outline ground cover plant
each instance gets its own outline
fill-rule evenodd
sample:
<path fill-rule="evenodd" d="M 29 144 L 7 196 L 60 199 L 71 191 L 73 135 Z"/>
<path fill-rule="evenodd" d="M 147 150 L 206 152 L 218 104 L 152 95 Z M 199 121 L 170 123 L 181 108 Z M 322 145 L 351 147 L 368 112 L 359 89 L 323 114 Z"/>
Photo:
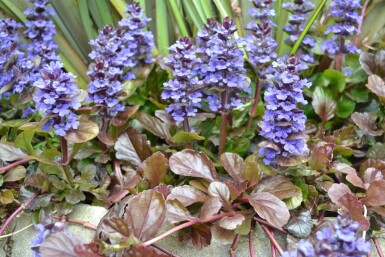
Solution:
<path fill-rule="evenodd" d="M 372 240 L 379 255 L 383 255 L 376 238 L 383 236 L 385 224 L 385 146 L 384 142 L 385 60 L 385 2 L 373 0 L 313 0 L 191 1 L 166 0 L 148 1 L 100 0 L 96 1 L 0 0 L 0 202 L 7 217 L 1 217 L 0 239 L 12 237 L 10 225 L 21 212 L 32 212 L 37 236 L 31 240 L 31 250 L 35 256 L 168 256 L 178 256 L 156 242 L 175 233 L 189 247 L 200 249 L 209 246 L 214 237 L 231 245 L 229 256 L 234 256 L 240 236 L 248 236 L 251 257 L 256 255 L 253 243 L 255 226 L 261 226 L 271 242 L 271 256 L 369 256 Z M 105 207 L 109 211 L 96 228 L 83 221 L 66 218 L 79 203 Z M 66 231 L 66 223 L 75 223 L 96 231 L 92 242 L 85 242 Z M 273 232 L 287 234 L 288 246 L 278 245 Z M 335 217 L 334 223 L 324 218 Z"/>

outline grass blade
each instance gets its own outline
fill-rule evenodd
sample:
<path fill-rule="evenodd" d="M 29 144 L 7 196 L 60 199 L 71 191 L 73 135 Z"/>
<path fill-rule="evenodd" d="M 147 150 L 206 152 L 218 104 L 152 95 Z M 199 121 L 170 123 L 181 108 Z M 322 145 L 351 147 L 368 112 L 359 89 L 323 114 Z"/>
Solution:
<path fill-rule="evenodd" d="M 111 3 L 115 9 L 120 15 L 120 16 L 124 18 L 128 16 L 127 12 L 126 14 L 127 6 L 126 8 L 127 3 L 123 0 L 110 0 Z M 142 2 L 146 2 L 144 1 L 140 1 L 142 9 Z M 79 0 L 81 1 L 83 0 Z"/>
<path fill-rule="evenodd" d="M 78 4 L 80 17 L 82 21 L 83 27 L 87 35 L 88 39 L 89 40 L 93 39 L 97 37 L 97 33 L 95 29 L 90 15 L 89 12 L 87 1 L 80 0 L 76 0 Z"/>
<path fill-rule="evenodd" d="M 200 29 L 203 27 L 203 23 L 197 11 L 194 7 L 191 1 L 189 0 L 184 0 L 183 3 L 183 5 L 186 10 L 187 16 L 191 18 L 195 26 L 199 29 Z"/>
<path fill-rule="evenodd" d="M 157 0 L 155 3 L 155 10 L 156 30 L 156 34 L 158 49 L 161 54 L 168 55 L 169 51 L 168 49 L 169 45 L 168 26 L 168 21 L 167 10 L 166 1 L 164 0 Z"/>
<path fill-rule="evenodd" d="M 7 9 L 12 15 L 18 19 L 23 23 L 27 22 L 26 21 L 26 18 L 22 11 L 18 8 L 17 7 L 14 3 L 9 0 L 1 0 L 1 5 L 4 5 L 5 9 Z"/>
<path fill-rule="evenodd" d="M 197 1 L 201 3 L 205 16 L 205 18 L 204 22 L 206 23 L 207 19 L 213 17 L 212 10 L 211 1 L 209 0 L 194 0 L 195 3 Z"/>
<path fill-rule="evenodd" d="M 306 25 L 304 29 L 301 33 L 298 39 L 293 46 L 290 52 L 291 55 L 296 53 L 298 50 L 302 41 L 310 29 L 315 20 L 322 10 L 327 1 L 328 0 L 322 0 L 319 4 Z"/>
<path fill-rule="evenodd" d="M 170 7 L 175 18 L 180 31 L 180 37 L 190 36 L 189 35 L 189 33 L 185 23 L 181 12 L 182 10 L 179 8 L 177 3 L 176 0 L 169 0 L 168 2 L 170 5 Z"/>

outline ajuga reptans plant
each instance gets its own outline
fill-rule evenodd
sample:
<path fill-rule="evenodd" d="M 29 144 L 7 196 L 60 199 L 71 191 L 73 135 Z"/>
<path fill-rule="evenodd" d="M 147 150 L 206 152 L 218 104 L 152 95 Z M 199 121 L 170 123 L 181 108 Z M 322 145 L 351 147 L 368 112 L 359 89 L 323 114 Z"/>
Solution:
<path fill-rule="evenodd" d="M 284 31 L 288 33 L 289 37 L 285 41 L 289 46 L 293 46 L 296 41 L 298 40 L 299 36 L 304 29 L 306 25 L 309 14 L 314 9 L 315 5 L 309 1 L 303 0 L 294 0 L 293 2 L 289 2 L 283 3 L 282 7 L 286 10 L 292 14 L 289 17 L 289 24 L 284 27 Z M 299 49 L 300 51 L 300 57 L 302 61 L 308 64 L 314 64 L 315 60 L 311 50 L 315 45 L 315 40 L 307 34 L 302 41 Z"/>
<path fill-rule="evenodd" d="M 77 97 L 79 92 L 74 81 L 75 76 L 69 73 L 62 71 L 63 64 L 58 61 L 52 62 L 41 67 L 41 77 L 32 85 L 38 88 L 33 98 L 36 108 L 48 119 L 42 127 L 45 130 L 49 130 L 51 126 L 53 126 L 55 135 L 65 136 L 68 130 L 77 128 L 79 124 L 78 117 L 73 111 L 80 107 L 80 103 Z"/>
<path fill-rule="evenodd" d="M 312 85 L 305 79 L 300 79 L 300 71 L 306 69 L 307 65 L 300 60 L 297 56 L 291 56 L 287 58 L 284 57 L 277 60 L 277 62 L 273 62 L 273 66 L 276 70 L 274 75 L 271 75 L 272 82 L 265 92 L 264 97 L 266 104 L 266 108 L 261 126 L 261 134 L 267 139 L 267 143 L 260 149 L 260 154 L 265 155 L 264 162 L 267 164 L 279 164 L 282 159 L 305 155 L 307 148 L 304 137 L 306 117 L 301 109 L 297 108 L 297 104 L 306 104 L 307 102 L 302 95 L 303 87 Z"/>
<path fill-rule="evenodd" d="M 211 19 L 210 18 L 202 31 L 198 32 L 198 44 L 199 52 L 202 57 L 202 64 L 199 71 L 205 88 L 210 109 L 215 112 L 220 110 L 222 115 L 221 128 L 220 153 L 223 153 L 225 145 L 226 139 L 227 114 L 234 108 L 239 107 L 242 103 L 240 94 L 243 92 L 250 93 L 250 88 L 248 83 L 244 66 L 243 53 L 237 46 L 238 41 L 234 39 L 234 34 L 237 29 L 233 20 L 226 16 L 221 24 Z"/>
<path fill-rule="evenodd" d="M 21 25 L 15 21 L 11 19 L 0 19 L 0 89 L 4 87 L 4 86 L 12 81 L 14 77 L 14 73 L 12 67 L 13 64 L 17 63 L 20 58 L 22 57 L 22 53 L 18 49 L 19 34 L 17 32 Z"/>
<path fill-rule="evenodd" d="M 89 55 L 92 60 L 88 74 L 91 78 L 88 91 L 90 100 L 101 107 L 99 112 L 102 116 L 111 118 L 115 116 L 120 112 L 124 110 L 124 106 L 119 103 L 119 98 L 123 93 L 123 82 L 127 80 L 134 80 L 136 77 L 133 71 L 134 68 L 138 68 L 154 61 L 152 57 L 152 50 L 154 46 L 154 41 L 152 33 L 143 30 L 147 25 L 149 19 L 143 16 L 143 12 L 137 2 L 128 6 L 128 17 L 121 20 L 118 26 L 114 27 L 110 25 L 105 26 L 100 32 L 97 39 L 89 41 L 93 50 Z"/>
<path fill-rule="evenodd" d="M 251 31 L 251 34 L 247 35 L 245 42 L 245 49 L 248 53 L 249 57 L 249 61 L 258 74 L 253 104 L 251 108 L 250 107 L 247 129 L 251 128 L 253 117 L 255 116 L 260 96 L 262 81 L 266 79 L 266 76 L 270 69 L 271 62 L 277 58 L 275 51 L 278 45 L 276 41 L 272 35 L 274 24 L 271 19 L 275 15 L 275 11 L 272 7 L 273 0 L 254 0 L 252 1 L 254 8 L 249 11 L 249 13 L 253 19 L 246 27 L 247 30 Z"/>
<path fill-rule="evenodd" d="M 245 48 L 249 55 L 249 60 L 252 65 L 256 68 L 259 78 L 260 79 L 266 79 L 266 69 L 270 66 L 271 62 L 277 58 L 275 51 L 278 45 L 276 41 L 272 35 L 272 29 L 274 25 L 271 19 L 275 15 L 275 11 L 272 7 L 273 0 L 253 0 L 252 2 L 254 6 L 249 12 L 253 20 L 246 27 L 247 30 L 251 31 L 251 34 L 247 35 L 246 40 Z"/>
<path fill-rule="evenodd" d="M 202 61 L 196 56 L 197 52 L 195 45 L 190 38 L 186 37 L 181 39 L 180 39 L 173 45 L 169 48 L 171 52 L 169 56 L 164 59 L 165 65 L 172 69 L 173 78 L 164 84 L 164 90 L 161 96 L 164 99 L 169 99 L 173 102 L 166 108 L 166 112 L 170 114 L 177 123 L 183 122 L 185 132 L 190 130 L 188 121 L 188 117 L 194 117 L 198 111 L 197 108 L 201 107 L 202 96 L 200 84 L 202 84 L 198 77 L 198 66 Z"/>
<path fill-rule="evenodd" d="M 27 19 L 26 24 L 27 29 L 25 31 L 26 36 L 32 41 L 28 45 L 28 56 L 30 57 L 39 56 L 41 59 L 41 65 L 48 63 L 52 61 L 56 61 L 60 60 L 59 56 L 56 53 L 58 47 L 53 38 L 56 33 L 55 26 L 52 20 L 52 16 L 54 15 L 54 11 L 51 9 L 46 7 L 48 3 L 46 0 L 33 0 L 34 7 L 27 9 L 24 13 Z"/>
<path fill-rule="evenodd" d="M 321 230 L 317 231 L 313 240 L 301 240 L 297 245 L 298 249 L 294 251 L 283 252 L 282 257 L 325 257 L 331 256 L 342 257 L 359 257 L 368 256 L 370 249 L 370 243 L 365 241 L 363 238 L 358 235 L 360 225 L 358 222 L 352 221 L 349 215 L 347 214 L 342 216 L 338 216 L 336 224 L 329 223 L 324 226 Z"/>
<path fill-rule="evenodd" d="M 359 52 L 359 49 L 348 39 L 359 32 L 357 27 L 361 21 L 361 17 L 356 9 L 361 8 L 360 1 L 358 0 L 332 0 L 330 6 L 330 12 L 328 16 L 334 19 L 335 23 L 327 28 L 325 34 L 333 34 L 331 39 L 325 40 L 322 47 L 327 54 L 334 55 L 338 55 L 336 58 L 336 69 L 340 71 L 341 69 L 341 62 L 342 54 L 347 54 L 349 53 L 354 54 Z"/>

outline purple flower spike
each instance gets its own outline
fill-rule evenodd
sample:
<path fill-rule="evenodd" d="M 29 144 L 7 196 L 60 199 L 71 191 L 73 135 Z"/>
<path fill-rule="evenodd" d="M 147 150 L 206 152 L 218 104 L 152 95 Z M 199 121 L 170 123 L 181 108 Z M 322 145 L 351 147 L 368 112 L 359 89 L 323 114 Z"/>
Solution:
<path fill-rule="evenodd" d="M 7 84 L 11 82 L 14 78 L 14 74 L 11 63 L 13 64 L 17 63 L 19 59 L 22 59 L 23 54 L 17 49 L 19 39 L 19 35 L 17 31 L 22 25 L 11 19 L 0 19 L 0 89 Z"/>
<path fill-rule="evenodd" d="M 33 41 L 28 45 L 28 56 L 32 58 L 32 57 L 37 56 L 41 57 L 41 61 L 42 65 L 49 62 L 54 61 L 59 61 L 60 59 L 56 52 L 58 47 L 53 38 L 56 34 L 54 22 L 51 20 L 54 13 L 53 9 L 46 8 L 47 2 L 46 0 L 33 0 L 34 7 L 31 9 L 27 9 L 24 13 L 27 19 L 26 25 L 27 29 L 24 32 L 28 38 Z"/>
<path fill-rule="evenodd" d="M 209 19 L 203 30 L 199 31 L 197 40 L 198 44 L 198 49 L 202 62 L 199 68 L 199 73 L 202 80 L 203 84 L 208 86 L 208 88 L 220 91 L 226 90 L 228 93 L 228 99 L 223 100 L 227 103 L 225 107 L 228 110 L 239 107 L 241 104 L 239 93 L 243 92 L 250 93 L 251 91 L 246 76 L 246 71 L 244 67 L 243 52 L 237 46 L 238 41 L 234 40 L 234 34 L 237 30 L 234 21 L 227 17 L 223 20 L 222 24 L 217 22 L 213 19 Z M 213 111 L 218 111 L 219 103 L 219 97 L 209 94 L 207 99 L 209 102 L 209 108 Z"/>
<path fill-rule="evenodd" d="M 127 47 L 127 51 L 131 52 L 132 56 L 131 60 L 133 67 L 146 65 L 154 62 L 155 60 L 152 56 L 152 51 L 155 46 L 154 39 L 152 32 L 143 30 L 148 27 L 148 23 L 151 19 L 144 16 L 144 11 L 140 7 L 139 3 L 135 3 L 126 6 L 128 7 L 127 13 L 130 15 L 126 18 L 122 19 L 119 23 L 119 25 L 123 32 L 123 40 Z"/>
<path fill-rule="evenodd" d="M 41 76 L 33 85 L 37 88 L 37 90 L 33 98 L 36 107 L 48 120 L 42 129 L 48 130 L 52 125 L 54 128 L 54 133 L 60 136 L 65 136 L 69 129 L 77 129 L 79 122 L 76 114 L 72 111 L 77 109 L 81 106 L 77 97 L 79 92 L 73 80 L 76 77 L 70 73 L 66 73 L 62 71 L 63 64 L 59 62 L 51 62 L 50 65 L 46 64 L 42 67 Z"/>
<path fill-rule="evenodd" d="M 329 223 L 316 233 L 314 240 L 302 240 L 297 244 L 298 248 L 297 250 L 293 251 L 284 252 L 282 257 L 295 257 L 299 256 L 304 257 L 326 257 L 330 256 L 343 257 L 347 256 L 358 257 L 368 256 L 370 249 L 370 243 L 365 241 L 364 239 L 358 236 L 358 232 L 360 224 L 352 220 L 348 214 L 346 214 L 337 218 L 337 222 L 333 225 Z"/>
<path fill-rule="evenodd" d="M 292 46 L 297 40 L 299 36 L 304 29 L 307 22 L 307 19 L 311 11 L 315 8 L 314 4 L 308 1 L 304 0 L 294 0 L 293 3 L 291 2 L 284 3 L 282 6 L 284 9 L 291 13 L 289 20 L 289 24 L 284 27 L 284 31 L 288 33 L 289 37 L 285 41 L 288 45 Z M 314 64 L 315 60 L 313 55 L 310 50 L 315 46 L 315 40 L 309 36 L 306 36 L 303 40 L 300 47 L 301 53 L 300 57 L 303 62 L 310 64 Z"/>
<path fill-rule="evenodd" d="M 245 49 L 249 54 L 249 61 L 257 70 L 260 78 L 265 79 L 266 77 L 266 69 L 277 56 L 275 50 L 278 46 L 275 40 L 272 36 L 272 28 L 274 25 L 272 21 L 271 22 L 271 17 L 275 16 L 275 12 L 272 6 L 273 0 L 252 0 L 254 7 L 249 12 L 253 19 L 246 27 L 252 33 L 249 35 L 247 35 L 245 43 Z"/>
<path fill-rule="evenodd" d="M 358 0 L 332 0 L 330 7 L 331 10 L 328 16 L 334 18 L 335 23 L 327 28 L 325 34 L 329 34 L 332 33 L 333 35 L 332 39 L 326 40 L 322 47 L 326 53 L 334 55 L 338 52 L 340 47 L 343 47 L 342 52 L 345 53 L 359 53 L 359 49 L 353 45 L 351 41 L 347 39 L 360 32 L 357 28 L 361 21 L 361 18 L 357 9 L 361 8 L 360 1 Z"/>
<path fill-rule="evenodd" d="M 268 144 L 260 149 L 260 154 L 265 156 L 264 161 L 267 165 L 272 163 L 276 165 L 278 157 L 303 156 L 307 148 L 303 135 L 305 128 L 306 117 L 301 109 L 297 108 L 297 103 L 306 104 L 307 102 L 302 95 L 303 87 L 312 85 L 305 79 L 300 79 L 300 71 L 307 68 L 305 64 L 295 56 L 291 56 L 285 60 L 279 58 L 277 62 L 273 62 L 273 66 L 276 70 L 270 87 L 265 91 L 264 98 L 267 104 L 261 127 L 262 128 L 261 135 L 267 139 Z"/>
<path fill-rule="evenodd" d="M 202 61 L 196 57 L 197 50 L 190 38 L 187 37 L 180 39 L 173 45 L 169 48 L 171 51 L 170 55 L 164 60 L 166 65 L 171 68 L 174 78 L 165 83 L 164 84 L 164 91 L 161 96 L 164 100 L 171 100 L 173 103 L 166 108 L 166 112 L 170 114 L 177 123 L 183 122 L 186 117 L 194 117 L 197 111 L 197 108 L 201 107 L 202 94 L 198 87 L 202 84 L 197 77 L 198 73 L 197 67 Z"/>
<path fill-rule="evenodd" d="M 105 26 L 99 33 L 98 38 L 89 42 L 93 50 L 89 55 L 92 60 L 88 74 L 91 78 L 88 91 L 90 100 L 101 107 L 100 114 L 106 117 L 114 117 L 120 112 L 124 110 L 124 106 L 119 103 L 119 96 L 123 94 L 123 82 L 127 80 L 132 80 L 136 79 L 134 70 L 149 64 L 153 62 L 152 53 L 154 46 L 153 34 L 142 30 L 147 26 L 149 19 L 143 16 L 143 12 L 137 2 L 128 6 L 128 11 L 129 17 L 122 19 L 117 27 L 113 27 L 110 25 Z"/>

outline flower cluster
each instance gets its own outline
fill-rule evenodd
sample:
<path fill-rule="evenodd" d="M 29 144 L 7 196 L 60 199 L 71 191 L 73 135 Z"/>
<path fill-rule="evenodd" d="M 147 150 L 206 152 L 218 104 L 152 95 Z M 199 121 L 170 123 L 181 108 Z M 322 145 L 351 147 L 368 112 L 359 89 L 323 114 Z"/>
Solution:
<path fill-rule="evenodd" d="M 19 38 L 17 31 L 21 26 L 20 24 L 15 21 L 11 19 L 1 19 L 0 22 L 0 88 L 1 88 L 12 81 L 14 77 L 14 73 L 10 62 L 17 63 L 17 60 L 22 57 L 22 53 L 17 49 Z"/>
<path fill-rule="evenodd" d="M 227 17 L 223 20 L 222 24 L 209 19 L 207 26 L 203 30 L 198 33 L 198 46 L 202 61 L 202 65 L 198 68 L 203 84 L 212 89 L 222 92 L 226 91 L 226 99 L 222 99 L 226 110 L 239 107 L 241 103 L 239 96 L 240 91 L 250 93 L 250 88 L 246 78 L 246 71 L 244 67 L 243 52 L 235 45 L 238 43 L 234 38 L 234 34 L 237 30 L 233 20 Z M 216 94 L 208 95 L 209 108 L 213 111 L 217 111 L 221 106 L 221 102 Z"/>
<path fill-rule="evenodd" d="M 139 3 L 134 3 L 126 6 L 128 7 L 127 13 L 130 15 L 126 18 L 122 19 L 119 23 L 120 28 L 123 30 L 123 40 L 127 47 L 130 52 L 131 57 L 129 67 L 138 67 L 152 63 L 155 60 L 152 56 L 152 51 L 155 46 L 153 32 L 143 30 L 148 27 L 148 23 L 151 19 L 144 16 L 144 12 L 140 7 Z"/>
<path fill-rule="evenodd" d="M 138 2 L 128 6 L 128 13 L 130 16 L 120 21 L 118 27 L 113 27 L 110 25 L 105 26 L 100 32 L 97 39 L 89 41 L 93 50 L 89 56 L 93 61 L 87 74 L 90 76 L 91 80 L 88 91 L 90 100 L 103 107 L 100 111 L 101 116 L 113 117 L 124 110 L 124 106 L 119 103 L 118 97 L 122 94 L 124 80 L 134 80 L 136 77 L 132 70 L 139 67 L 153 62 L 152 53 L 152 49 L 154 46 L 154 41 L 152 33 L 143 31 L 143 28 L 147 26 L 149 19 L 143 17 L 143 12 L 140 8 Z"/>
<path fill-rule="evenodd" d="M 275 52 L 276 47 L 278 46 L 276 41 L 272 36 L 272 26 L 274 26 L 271 20 L 271 17 L 275 16 L 275 12 L 272 8 L 272 4 L 273 0 L 253 0 L 253 4 L 255 8 L 251 9 L 249 12 L 253 19 L 246 27 L 252 33 L 246 37 L 245 45 L 245 49 L 249 54 L 249 60 L 252 65 L 257 68 L 258 73 L 260 78 L 265 79 L 266 74 L 265 73 L 266 69 L 277 56 Z"/>
<path fill-rule="evenodd" d="M 301 240 L 298 244 L 298 249 L 295 251 L 284 252 L 282 257 L 295 257 L 299 256 L 304 257 L 311 257 L 315 256 L 322 257 L 332 256 L 341 257 L 349 256 L 356 257 L 368 256 L 370 249 L 370 243 L 365 241 L 363 238 L 358 238 L 358 232 L 360 224 L 351 220 L 350 216 L 348 215 L 339 216 L 336 224 L 329 224 L 321 230 L 316 232 L 315 238 L 313 241 L 307 240 Z"/>
<path fill-rule="evenodd" d="M 345 38 L 350 37 L 359 32 L 357 26 L 362 21 L 357 9 L 361 7 L 359 0 L 333 0 L 330 5 L 331 10 L 328 16 L 334 18 L 335 23 L 327 28 L 325 34 L 333 33 L 334 34 L 333 38 L 325 41 L 322 47 L 326 53 L 331 54 L 337 54 L 340 50 L 344 53 L 358 53 L 359 51 L 356 46 L 355 47 L 351 41 Z"/>
<path fill-rule="evenodd" d="M 55 134 L 61 136 L 65 136 L 67 131 L 70 129 L 77 129 L 79 122 L 76 114 L 71 110 L 76 110 L 81 106 L 77 96 L 79 92 L 73 80 L 76 77 L 70 73 L 66 73 L 62 71 L 63 64 L 58 61 L 56 62 L 51 62 L 42 66 L 40 78 L 32 84 L 38 89 L 33 98 L 36 107 L 48 120 L 43 127 L 44 130 L 49 130 L 53 125 Z"/>
<path fill-rule="evenodd" d="M 277 62 L 273 62 L 273 66 L 276 70 L 272 81 L 272 85 L 265 91 L 264 98 L 267 103 L 265 112 L 261 126 L 262 129 L 261 134 L 267 139 L 268 144 L 261 148 L 260 153 L 265 156 L 264 161 L 267 165 L 271 163 L 277 163 L 277 156 L 285 158 L 293 156 L 304 155 L 307 148 L 303 135 L 305 128 L 306 117 L 301 109 L 296 106 L 300 103 L 306 104 L 307 102 L 302 95 L 303 87 L 312 85 L 306 79 L 300 80 L 300 71 L 308 67 L 296 56 L 291 56 L 284 60 L 279 58 Z"/>
<path fill-rule="evenodd" d="M 285 31 L 290 35 L 285 41 L 288 45 L 292 46 L 297 40 L 302 31 L 304 30 L 308 16 L 315 6 L 314 4 L 308 1 L 304 0 L 294 0 L 293 3 L 289 2 L 283 4 L 282 7 L 286 10 L 291 13 L 289 20 L 289 24 L 283 27 Z M 301 52 L 302 52 L 300 56 L 301 60 L 305 62 L 310 64 L 314 64 L 314 57 L 310 50 L 315 46 L 315 40 L 307 35 L 303 40 L 300 47 Z"/>
<path fill-rule="evenodd" d="M 64 225 L 65 224 L 60 221 L 59 222 L 48 224 L 44 224 L 40 223 L 36 225 L 35 224 L 35 228 L 38 232 L 38 233 L 37 237 L 33 238 L 32 239 L 30 244 L 33 251 L 34 257 L 41 257 L 41 254 L 37 251 L 40 246 L 44 241 L 46 237 L 53 233 L 61 232 L 64 231 Z"/>
<path fill-rule="evenodd" d="M 165 83 L 164 84 L 164 90 L 161 96 L 164 99 L 170 99 L 174 102 L 166 108 L 166 112 L 172 115 L 173 119 L 178 123 L 183 121 L 187 117 L 194 117 L 197 111 L 197 108 L 201 107 L 202 93 L 198 88 L 201 83 L 197 76 L 198 72 L 197 67 L 202 61 L 196 57 L 196 48 L 190 38 L 186 37 L 181 39 L 180 39 L 173 45 L 169 48 L 171 51 L 170 55 L 165 60 L 165 64 L 172 69 L 172 73 L 174 78 Z"/>
<path fill-rule="evenodd" d="M 41 64 L 48 63 L 52 61 L 56 61 L 60 60 L 59 56 L 55 53 L 58 47 L 53 38 L 56 33 L 54 24 L 51 19 L 54 14 L 53 10 L 49 8 L 46 8 L 47 0 L 33 0 L 34 7 L 27 9 L 24 13 L 27 19 L 26 25 L 27 29 L 25 31 L 26 36 L 32 41 L 28 46 L 28 56 L 31 58 L 38 55 L 41 59 Z"/>

